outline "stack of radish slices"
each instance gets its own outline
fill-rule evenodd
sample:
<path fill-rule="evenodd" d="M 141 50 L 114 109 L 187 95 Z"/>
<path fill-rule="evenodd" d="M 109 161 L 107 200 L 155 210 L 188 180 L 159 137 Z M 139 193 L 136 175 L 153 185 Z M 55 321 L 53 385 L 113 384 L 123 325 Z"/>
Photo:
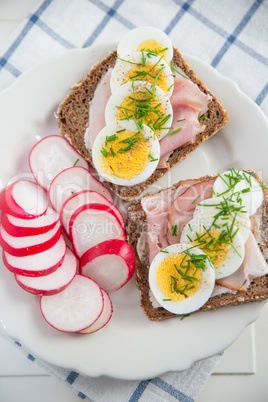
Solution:
<path fill-rule="evenodd" d="M 113 308 L 108 292 L 118 290 L 130 280 L 135 271 L 135 257 L 132 247 L 126 242 L 124 220 L 120 211 L 114 206 L 112 196 L 108 189 L 89 172 L 87 163 L 62 136 L 49 136 L 38 142 L 31 151 L 29 157 L 29 163 L 34 179 L 16 181 L 4 189 L 0 195 L 0 208 L 2 212 L 0 228 L 0 243 L 3 249 L 3 263 L 13 273 L 18 284 L 25 290 L 36 295 L 40 295 L 40 307 L 45 320 L 55 329 L 66 332 L 91 333 L 103 328 L 111 319 Z"/>

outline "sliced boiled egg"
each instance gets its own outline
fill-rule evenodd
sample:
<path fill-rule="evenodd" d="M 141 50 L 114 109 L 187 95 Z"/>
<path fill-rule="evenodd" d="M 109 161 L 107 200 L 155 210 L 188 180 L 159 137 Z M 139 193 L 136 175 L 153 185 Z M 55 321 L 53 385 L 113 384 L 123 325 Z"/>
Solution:
<path fill-rule="evenodd" d="M 258 182 L 252 175 L 247 172 L 240 170 L 231 169 L 218 176 L 214 184 L 213 189 L 214 196 L 219 196 L 223 195 L 231 199 L 235 202 L 239 203 L 248 212 L 249 216 L 253 215 L 261 205 L 263 201 L 264 197 L 262 187 Z"/>
<path fill-rule="evenodd" d="M 217 197 L 206 199 L 197 204 L 194 214 L 194 217 L 198 218 L 201 220 L 208 218 L 213 218 L 216 224 L 221 226 L 225 226 L 229 225 L 229 228 L 233 223 L 238 229 L 243 238 L 244 242 L 247 240 L 251 230 L 251 224 L 250 219 L 248 214 L 240 204 L 236 203 L 225 197 L 221 196 L 222 197 Z"/>
<path fill-rule="evenodd" d="M 93 163 L 100 176 L 112 183 L 124 186 L 130 186 L 138 184 L 144 181 L 151 176 L 157 166 L 160 155 L 160 149 L 159 142 L 154 133 L 149 127 L 133 120 L 127 121 L 117 121 L 107 125 L 99 132 L 94 142 L 92 150 L 92 157 Z"/>
<path fill-rule="evenodd" d="M 118 45 L 117 52 L 119 57 L 124 58 L 129 56 L 133 53 L 139 51 L 151 52 L 159 56 L 163 56 L 166 61 L 169 62 L 173 59 L 173 49 L 172 44 L 168 36 L 164 32 L 157 28 L 148 26 L 136 28 L 128 32 L 121 40 Z"/>
<path fill-rule="evenodd" d="M 199 248 L 208 255 L 215 269 L 215 278 L 218 279 L 228 276 L 235 272 L 243 262 L 245 251 L 244 241 L 242 236 L 239 232 L 239 229 L 234 226 L 231 221 L 229 225 L 226 226 L 215 223 L 214 217 L 201 219 L 197 216 L 192 219 L 183 229 L 180 241 Z"/>
<path fill-rule="evenodd" d="M 149 274 L 149 284 L 152 292 L 159 304 L 167 310 L 175 314 L 187 314 L 197 310 L 204 305 L 211 295 L 214 288 L 215 278 L 215 271 L 205 253 L 198 248 L 190 249 L 189 244 L 181 243 L 177 243 L 169 246 L 157 254 L 150 265 Z"/>
<path fill-rule="evenodd" d="M 118 59 L 112 72 L 110 82 L 111 91 L 112 93 L 120 86 L 126 82 L 131 81 L 146 81 L 161 88 L 169 98 L 171 96 L 173 89 L 174 79 L 171 71 L 167 63 L 161 57 L 147 54 L 143 52 L 137 52 L 130 56 L 132 57 L 121 59 L 123 58 Z"/>
<path fill-rule="evenodd" d="M 138 120 L 149 126 L 155 133 L 159 140 L 165 136 L 171 127 L 173 116 L 173 110 L 170 102 L 164 91 L 157 87 L 154 88 L 152 84 L 142 81 L 135 81 L 131 82 L 128 82 L 121 86 L 112 94 L 107 103 L 105 111 L 105 116 L 106 124 L 109 124 L 117 120 L 126 120 L 130 118 Z"/>

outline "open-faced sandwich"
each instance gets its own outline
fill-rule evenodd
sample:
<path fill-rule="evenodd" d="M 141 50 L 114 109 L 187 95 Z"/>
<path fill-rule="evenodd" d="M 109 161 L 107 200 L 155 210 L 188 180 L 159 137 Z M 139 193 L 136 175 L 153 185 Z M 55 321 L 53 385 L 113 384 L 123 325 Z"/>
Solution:
<path fill-rule="evenodd" d="M 128 206 L 127 240 L 135 250 L 136 259 L 137 284 L 141 294 L 141 306 L 150 320 L 158 320 L 202 310 L 212 310 L 221 307 L 268 299 L 268 236 L 268 193 L 261 179 L 255 172 L 231 169 L 217 176 L 207 176 L 197 179 L 181 181 L 170 188 L 154 194 L 149 194 Z"/>
<path fill-rule="evenodd" d="M 220 102 L 205 86 L 188 65 L 178 50 L 173 47 L 168 37 L 159 29 L 151 27 L 141 27 L 128 32 L 119 43 L 118 47 L 91 69 L 87 76 L 74 86 L 71 92 L 60 104 L 57 113 L 60 132 L 87 161 L 91 163 L 112 191 L 125 201 L 130 201 L 164 175 L 168 170 L 181 161 L 190 153 L 227 123 L 227 114 Z"/>

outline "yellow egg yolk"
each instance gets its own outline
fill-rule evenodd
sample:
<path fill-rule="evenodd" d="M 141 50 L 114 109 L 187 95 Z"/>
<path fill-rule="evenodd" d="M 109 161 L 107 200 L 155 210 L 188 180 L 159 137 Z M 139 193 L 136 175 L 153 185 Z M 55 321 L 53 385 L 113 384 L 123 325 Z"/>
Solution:
<path fill-rule="evenodd" d="M 138 46 L 137 51 L 143 51 L 141 50 L 147 51 L 151 51 L 160 56 L 160 57 L 163 56 L 163 57 L 166 61 L 167 57 L 166 52 L 162 50 L 164 49 L 162 45 L 157 41 L 153 40 L 148 40 L 143 42 Z"/>
<path fill-rule="evenodd" d="M 168 92 L 168 85 L 167 80 L 163 71 L 160 72 L 161 66 L 147 62 L 144 67 L 142 64 L 140 64 L 136 65 L 130 69 L 126 75 L 124 82 L 127 82 L 135 80 L 141 80 L 154 84 L 159 87 L 166 93 Z"/>
<path fill-rule="evenodd" d="M 146 141 L 137 132 L 125 130 L 126 131 L 119 132 L 109 138 L 104 145 L 103 143 L 102 153 L 103 157 L 101 166 L 104 170 L 107 173 L 120 178 L 130 179 L 140 174 L 146 167 L 149 161 L 150 148 Z M 113 136 L 116 139 L 111 140 Z"/>
<path fill-rule="evenodd" d="M 158 285 L 162 292 L 166 295 L 167 299 L 171 299 L 173 301 L 180 301 L 184 300 L 188 297 L 192 296 L 197 292 L 201 285 L 202 279 L 202 272 L 200 268 L 196 268 L 192 262 L 190 261 L 189 257 L 182 253 L 180 254 L 175 254 L 165 258 L 159 266 L 156 275 L 156 280 Z"/>
<path fill-rule="evenodd" d="M 154 131 L 157 137 L 161 132 L 163 127 L 165 127 L 165 119 L 166 117 L 164 108 L 157 97 L 153 97 L 149 95 L 144 92 L 137 92 L 125 98 L 124 100 L 118 109 L 117 118 L 119 120 L 133 117 L 133 113 L 137 120 L 142 120 L 143 123 L 151 127 Z"/>
<path fill-rule="evenodd" d="M 223 242 L 219 240 L 221 233 L 215 229 L 210 229 L 207 231 L 203 231 L 197 234 L 194 244 L 207 254 L 213 264 L 215 268 L 218 268 L 225 260 L 230 249 L 230 244 Z"/>

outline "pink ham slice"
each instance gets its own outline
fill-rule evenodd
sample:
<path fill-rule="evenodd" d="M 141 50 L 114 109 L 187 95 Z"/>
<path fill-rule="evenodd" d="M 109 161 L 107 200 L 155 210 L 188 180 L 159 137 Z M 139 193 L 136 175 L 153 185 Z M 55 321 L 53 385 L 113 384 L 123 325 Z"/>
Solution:
<path fill-rule="evenodd" d="M 147 218 L 147 238 L 149 249 L 149 259 L 150 263 L 160 250 L 164 248 L 169 245 L 166 235 L 167 233 L 168 217 L 169 209 L 175 199 L 185 192 L 189 188 L 196 182 L 188 180 L 186 184 L 181 184 L 179 190 L 171 190 L 173 189 L 166 190 L 154 195 L 143 198 L 142 202 L 142 206 L 146 214 Z"/>
<path fill-rule="evenodd" d="M 89 105 L 89 125 L 86 130 L 85 135 L 85 144 L 88 149 L 92 149 L 93 144 L 95 139 L 98 134 L 105 126 L 105 108 L 109 98 L 111 95 L 110 84 L 110 80 L 112 69 L 111 67 L 104 76 L 97 87 L 95 91 L 94 96 L 92 100 Z"/>
<path fill-rule="evenodd" d="M 167 233 L 167 240 L 169 244 L 175 244 L 180 242 L 181 233 L 184 227 L 192 218 L 196 207 L 198 203 L 206 199 L 211 198 L 212 189 L 215 179 L 211 179 L 209 180 L 197 183 L 186 190 L 181 196 L 176 198 L 172 204 L 169 210 L 168 216 Z M 172 228 L 176 225 L 176 236 L 174 233 L 172 236 Z"/>
<path fill-rule="evenodd" d="M 171 101 L 173 108 L 175 108 L 186 105 L 198 113 L 204 113 L 207 108 L 207 103 L 212 99 L 210 95 L 208 95 L 201 91 L 197 85 L 190 80 L 182 77 L 174 77 L 174 87 L 173 92 L 171 97 Z"/>
<path fill-rule="evenodd" d="M 245 257 L 243 262 L 239 269 L 233 274 L 227 277 L 217 280 L 217 284 L 236 291 L 246 291 L 251 282 L 254 278 L 262 276 L 268 274 L 268 266 L 259 248 L 254 236 L 251 232 L 245 246 Z"/>
<path fill-rule="evenodd" d="M 160 142 L 160 150 L 161 150 L 158 168 L 167 168 L 166 162 L 171 152 L 183 145 L 194 142 L 197 134 L 201 133 L 205 129 L 204 125 L 200 124 L 198 118 L 206 111 L 208 102 L 211 100 L 211 96 L 202 93 L 196 84 L 189 80 L 182 78 L 174 77 L 174 89 L 170 100 L 173 108 L 173 114 L 172 131 L 181 128 L 181 130 L 174 134 L 164 137 Z"/>
<path fill-rule="evenodd" d="M 200 124 L 198 120 L 198 113 L 194 111 L 194 110 L 187 106 L 173 106 L 173 114 L 172 131 L 181 128 L 181 130 L 174 134 L 170 135 L 166 135 L 160 142 L 160 155 L 161 157 L 186 144 L 194 142 L 197 134 L 201 133 L 205 128 L 205 126 Z"/>

